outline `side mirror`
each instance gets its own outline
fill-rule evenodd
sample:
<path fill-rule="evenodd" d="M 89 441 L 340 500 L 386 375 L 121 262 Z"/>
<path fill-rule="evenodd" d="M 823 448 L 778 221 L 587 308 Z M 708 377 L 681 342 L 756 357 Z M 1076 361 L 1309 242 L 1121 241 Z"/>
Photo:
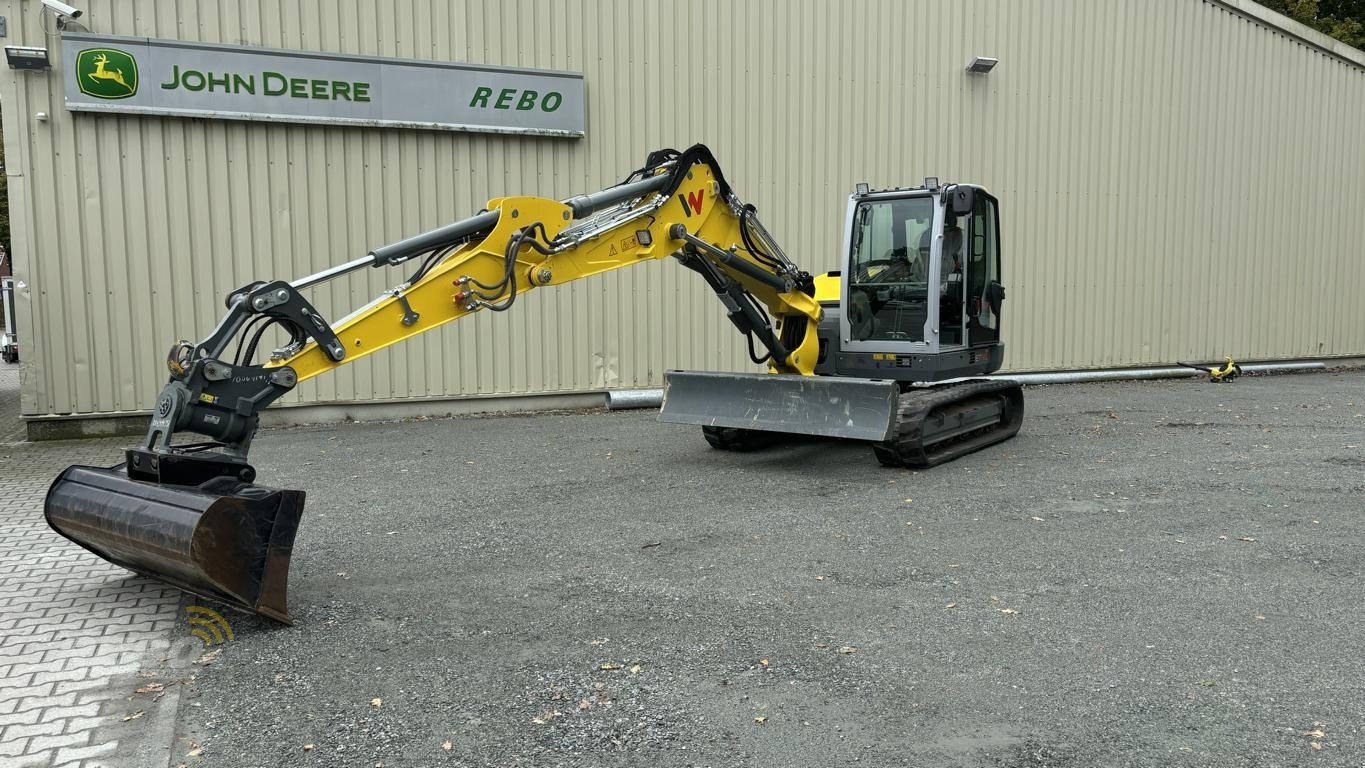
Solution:
<path fill-rule="evenodd" d="M 975 189 L 967 186 L 955 185 L 949 194 L 952 213 L 957 216 L 970 215 L 975 208 Z"/>

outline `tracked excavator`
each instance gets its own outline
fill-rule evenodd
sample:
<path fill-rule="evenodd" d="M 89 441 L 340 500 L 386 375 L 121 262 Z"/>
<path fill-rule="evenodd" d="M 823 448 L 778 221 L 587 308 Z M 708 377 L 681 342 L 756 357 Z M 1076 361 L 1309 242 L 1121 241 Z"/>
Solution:
<path fill-rule="evenodd" d="M 288 623 L 287 576 L 305 492 L 258 485 L 248 454 L 261 411 L 301 382 L 446 323 L 478 313 L 507 311 L 523 293 L 669 257 L 705 280 L 740 333 L 761 373 L 667 372 L 660 421 L 701 426 L 707 441 L 717 449 L 750 450 L 799 434 L 867 441 L 882 465 L 928 467 L 1006 439 L 1018 432 L 1024 411 L 1020 386 L 1011 381 L 979 378 L 1002 365 L 1000 233 L 997 201 L 981 187 L 928 180 L 920 187 L 874 191 L 859 183 L 849 200 L 841 270 L 813 276 L 796 265 L 735 193 L 708 148 L 699 144 L 684 151 L 660 150 L 617 186 L 562 201 L 535 197 L 497 197 L 479 214 L 375 250 L 360 258 L 294 281 L 252 282 L 226 296 L 227 313 L 206 338 L 174 344 L 166 361 L 170 376 L 155 403 L 148 433 L 115 467 L 71 466 L 54 481 L 45 499 L 45 518 L 57 532 L 106 560 L 195 594 Z M 413 269 L 407 279 L 343 319 L 331 322 L 303 294 L 310 287 L 358 270 L 405 265 Z M 263 334 L 271 327 L 283 344 L 258 361 Z"/>

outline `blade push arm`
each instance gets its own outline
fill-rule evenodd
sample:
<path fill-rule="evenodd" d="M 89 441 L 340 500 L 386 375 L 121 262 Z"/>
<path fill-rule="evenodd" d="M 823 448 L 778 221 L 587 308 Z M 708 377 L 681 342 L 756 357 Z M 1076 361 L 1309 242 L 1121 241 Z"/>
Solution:
<path fill-rule="evenodd" d="M 506 311 L 526 292 L 669 256 L 702 276 L 722 302 L 734 326 L 748 337 L 751 357 L 774 372 L 812 375 L 817 360 L 820 311 L 810 276 L 793 265 L 747 207 L 734 194 L 708 149 L 699 145 L 683 152 L 658 151 L 622 185 L 563 201 L 534 197 L 507 197 L 490 200 L 484 213 L 376 250 L 365 257 L 292 282 L 253 283 L 227 297 L 229 312 L 210 337 L 199 343 L 179 342 L 168 360 L 172 378 L 160 395 L 145 445 L 129 452 L 129 474 L 165 482 L 202 482 L 202 477 L 254 474 L 244 461 L 262 409 L 302 381 L 444 324 L 480 311 Z M 416 263 L 411 277 L 334 325 L 328 322 L 298 291 L 358 269 Z M 283 328 L 291 339 L 260 365 L 253 361 L 264 329 L 273 325 Z M 177 432 L 195 432 L 215 441 L 207 445 L 173 446 L 172 439 Z M 227 356 L 232 340 L 238 341 L 236 355 Z"/>

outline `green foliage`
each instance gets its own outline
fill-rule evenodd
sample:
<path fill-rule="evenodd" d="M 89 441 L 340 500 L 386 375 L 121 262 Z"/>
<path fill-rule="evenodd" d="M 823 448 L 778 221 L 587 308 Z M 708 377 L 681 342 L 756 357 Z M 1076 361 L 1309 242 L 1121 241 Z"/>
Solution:
<path fill-rule="evenodd" d="M 1292 19 L 1356 48 L 1365 50 L 1365 0 L 1256 0 L 1261 4 Z"/>

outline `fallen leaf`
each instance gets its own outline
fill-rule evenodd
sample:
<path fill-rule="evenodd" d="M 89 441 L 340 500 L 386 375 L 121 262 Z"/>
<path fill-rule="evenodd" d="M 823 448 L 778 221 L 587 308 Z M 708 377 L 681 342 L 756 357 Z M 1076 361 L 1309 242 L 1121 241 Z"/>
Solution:
<path fill-rule="evenodd" d="M 765 723 L 769 719 L 765 716 L 754 716 L 754 722 L 761 725 Z"/>
<path fill-rule="evenodd" d="M 197 659 L 196 663 L 202 665 L 208 664 L 217 659 L 222 653 L 223 649 L 219 648 L 208 652 L 202 655 Z"/>
<path fill-rule="evenodd" d="M 590 644 L 594 646 L 600 646 L 605 644 L 608 642 L 608 638 L 602 638 L 598 639 L 590 640 Z"/>
<path fill-rule="evenodd" d="M 190 742 L 192 748 L 185 755 L 189 757 L 197 757 L 203 754 L 203 750 L 202 746 L 194 742 Z"/>
<path fill-rule="evenodd" d="M 826 577 L 823 575 L 819 575 L 815 577 L 815 580 L 819 581 L 823 581 Z"/>
<path fill-rule="evenodd" d="M 1175 543 L 1181 544 L 1185 544 L 1186 542 L 1185 540 L 1181 539 L 1174 539 Z"/>
<path fill-rule="evenodd" d="M 370 700 L 370 705 L 374 708 L 380 708 L 382 705 L 382 699 L 377 697 Z"/>
<path fill-rule="evenodd" d="M 136 689 L 135 693 L 142 694 L 159 693 L 164 691 L 164 684 L 158 683 L 152 683 Z"/>
<path fill-rule="evenodd" d="M 770 659 L 764 658 L 759 661 L 760 666 L 767 669 L 770 665 Z"/>
<path fill-rule="evenodd" d="M 444 751 L 449 752 L 453 750 L 453 743 L 449 740 L 445 740 L 441 745 L 441 747 Z"/>
<path fill-rule="evenodd" d="M 1262 615 L 1256 615 L 1255 614 L 1254 619 L 1258 621 L 1264 621 L 1266 616 Z"/>
<path fill-rule="evenodd" d="M 316 747 L 314 743 L 303 744 L 302 750 L 306 751 L 313 751 Z"/>
<path fill-rule="evenodd" d="M 906 498 L 905 500 L 904 498 L 904 503 L 908 504 L 913 502 L 913 498 Z"/>
<path fill-rule="evenodd" d="M 852 654 L 857 652 L 859 648 L 849 645 L 845 645 L 837 649 L 837 653 L 841 654 L 846 655 Z"/>
<path fill-rule="evenodd" d="M 1216 680 L 1210 679 L 1202 679 L 1198 681 L 1199 685 L 1203 687 L 1213 687 L 1217 685 Z"/>
<path fill-rule="evenodd" d="M 956 602 L 950 602 L 945 605 L 945 608 L 954 608 L 958 605 L 957 604 Z"/>
<path fill-rule="evenodd" d="M 1308 731 L 1304 731 L 1303 735 L 1310 737 L 1316 740 L 1321 739 L 1325 736 L 1325 732 L 1320 728 L 1315 728 L 1314 730 Z"/>
<path fill-rule="evenodd" d="M 615 671 L 623 669 L 623 665 L 614 663 L 604 663 L 600 665 L 599 670 L 604 671 Z"/>
<path fill-rule="evenodd" d="M 1225 541 L 1229 538 L 1225 535 L 1221 535 L 1217 537 L 1220 541 Z"/>
<path fill-rule="evenodd" d="M 350 578 L 347 572 L 338 572 L 335 574 L 343 579 L 348 579 Z"/>
<path fill-rule="evenodd" d="M 590 701 L 586 698 L 581 700 L 578 704 L 578 709 L 581 711 L 586 711 L 590 709 L 591 705 Z"/>
<path fill-rule="evenodd" d="M 131 714 L 127 715 L 122 718 L 122 721 L 126 722 L 138 719 L 144 715 L 144 711 L 139 710 Z"/>
<path fill-rule="evenodd" d="M 1243 536 L 1238 538 L 1239 541 L 1246 542 L 1254 542 L 1257 540 L 1253 537 L 1247 536 Z"/>
<path fill-rule="evenodd" d="M 1032 521 L 1042 522 L 1046 521 L 1043 518 L 1036 516 L 1030 516 Z"/>
<path fill-rule="evenodd" d="M 632 666 L 629 670 L 630 674 L 637 674 L 642 670 L 641 666 L 637 664 Z"/>
<path fill-rule="evenodd" d="M 1319 742 L 1315 741 L 1314 742 L 1310 742 L 1310 746 L 1315 750 L 1321 751 L 1323 747 L 1323 744 Z"/>
<path fill-rule="evenodd" d="M 1014 615 L 1020 612 L 1012 608 L 1004 608 L 1002 609 L 997 609 L 1003 614 Z"/>

